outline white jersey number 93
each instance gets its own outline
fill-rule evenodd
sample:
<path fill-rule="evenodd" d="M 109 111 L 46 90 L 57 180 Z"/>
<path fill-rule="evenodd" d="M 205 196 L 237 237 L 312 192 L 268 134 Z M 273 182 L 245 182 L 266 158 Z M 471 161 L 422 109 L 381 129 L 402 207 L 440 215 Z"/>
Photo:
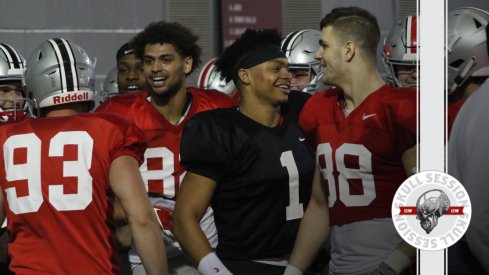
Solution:
<path fill-rule="evenodd" d="M 4 160 L 6 175 L 6 179 L 11 182 L 14 181 L 27 180 L 28 195 L 19 197 L 17 193 L 16 187 L 10 187 L 5 190 L 10 210 L 16 214 L 37 212 L 41 206 L 44 200 L 42 193 L 41 180 L 41 140 L 33 133 L 27 134 L 15 135 L 8 138 L 3 146 Z M 59 211 L 83 210 L 89 205 L 92 200 L 92 178 L 89 172 L 91 166 L 93 145 L 93 140 L 87 132 L 81 131 L 72 131 L 68 132 L 61 132 L 55 135 L 50 141 L 48 155 L 50 157 L 63 157 L 64 145 L 74 145 L 78 146 L 78 155 L 76 160 L 63 162 L 62 173 L 64 177 L 77 177 L 77 192 L 73 194 L 64 194 L 64 188 L 63 183 L 49 182 L 48 195 L 48 201 L 53 207 Z M 24 163 L 14 163 L 14 153 L 16 149 L 22 149 L 26 150 L 27 161 Z"/>

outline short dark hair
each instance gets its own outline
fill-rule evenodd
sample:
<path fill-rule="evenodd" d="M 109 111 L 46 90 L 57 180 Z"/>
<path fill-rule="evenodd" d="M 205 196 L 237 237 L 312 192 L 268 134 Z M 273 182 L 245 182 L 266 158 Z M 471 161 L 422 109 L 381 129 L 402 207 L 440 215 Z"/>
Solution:
<path fill-rule="evenodd" d="M 268 45 L 276 46 L 280 50 L 281 34 L 277 29 L 246 29 L 244 33 L 232 44 L 225 49 L 221 55 L 216 61 L 215 64 L 217 71 L 221 72 L 221 76 L 227 81 L 236 80 L 236 68 L 242 56 L 248 53 L 258 50 L 262 47 L 266 50 L 269 49 Z"/>
<path fill-rule="evenodd" d="M 165 43 L 173 45 L 178 53 L 183 57 L 191 56 L 193 60 L 192 68 L 189 74 L 201 64 L 201 57 L 202 49 L 197 43 L 199 37 L 193 33 L 190 29 L 176 22 L 157 21 L 149 24 L 145 29 L 134 37 L 131 42 L 134 46 L 138 57 L 142 59 L 144 55 L 144 49 L 147 44 L 163 44 Z"/>
<path fill-rule="evenodd" d="M 380 37 L 380 29 L 376 17 L 366 10 L 361 8 L 351 6 L 353 7 L 341 7 L 335 8 L 322 19 L 320 23 L 320 30 L 328 26 L 333 26 L 336 36 L 344 41 L 351 39 L 367 52 L 371 54 L 371 57 L 376 58 L 377 49 Z"/>

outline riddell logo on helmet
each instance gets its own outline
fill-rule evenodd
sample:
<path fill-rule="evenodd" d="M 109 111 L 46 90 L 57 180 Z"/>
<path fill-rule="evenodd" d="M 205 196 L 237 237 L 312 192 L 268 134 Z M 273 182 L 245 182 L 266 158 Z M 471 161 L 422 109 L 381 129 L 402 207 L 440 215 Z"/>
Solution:
<path fill-rule="evenodd" d="M 424 250 L 437 250 L 444 249 L 452 245 L 460 239 L 468 228 L 471 217 L 471 206 L 470 199 L 463 185 L 453 177 L 445 173 L 434 171 L 423 171 L 412 176 L 405 180 L 398 189 L 393 200 L 391 211 L 394 224 L 399 234 L 406 242 L 415 247 Z"/>
<path fill-rule="evenodd" d="M 84 92 L 81 94 L 72 93 L 74 94 L 67 93 L 69 94 L 62 96 L 54 96 L 53 99 L 53 104 L 60 104 L 72 102 L 81 101 L 85 101 L 89 100 L 89 97 L 88 92 Z"/>

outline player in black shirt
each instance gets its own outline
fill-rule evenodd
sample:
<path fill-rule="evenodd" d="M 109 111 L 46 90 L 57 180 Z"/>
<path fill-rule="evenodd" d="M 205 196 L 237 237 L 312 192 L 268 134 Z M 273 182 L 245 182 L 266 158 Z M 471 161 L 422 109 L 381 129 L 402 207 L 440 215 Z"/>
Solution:
<path fill-rule="evenodd" d="M 234 44 L 227 48 L 216 63 L 216 67 L 227 80 L 233 80 L 241 95 L 240 107 L 220 109 L 199 113 L 186 124 L 183 133 L 181 147 L 181 163 L 188 171 L 182 183 L 174 214 L 174 232 L 181 245 L 199 266 L 199 271 L 205 274 L 282 274 L 297 233 L 299 224 L 309 200 L 315 164 L 314 154 L 306 144 L 298 125 L 298 115 L 308 95 L 302 92 L 289 92 L 291 76 L 285 56 L 280 49 L 281 36 L 275 29 L 247 30 Z M 209 204 L 213 206 L 219 241 L 214 255 L 197 222 Z"/>

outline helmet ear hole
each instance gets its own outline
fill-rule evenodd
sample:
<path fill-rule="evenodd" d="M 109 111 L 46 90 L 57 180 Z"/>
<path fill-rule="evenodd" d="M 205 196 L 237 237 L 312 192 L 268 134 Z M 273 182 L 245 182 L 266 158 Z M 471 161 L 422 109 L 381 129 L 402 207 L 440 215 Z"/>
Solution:
<path fill-rule="evenodd" d="M 38 55 L 38 60 L 41 60 L 43 56 L 43 54 L 41 50 Z"/>

